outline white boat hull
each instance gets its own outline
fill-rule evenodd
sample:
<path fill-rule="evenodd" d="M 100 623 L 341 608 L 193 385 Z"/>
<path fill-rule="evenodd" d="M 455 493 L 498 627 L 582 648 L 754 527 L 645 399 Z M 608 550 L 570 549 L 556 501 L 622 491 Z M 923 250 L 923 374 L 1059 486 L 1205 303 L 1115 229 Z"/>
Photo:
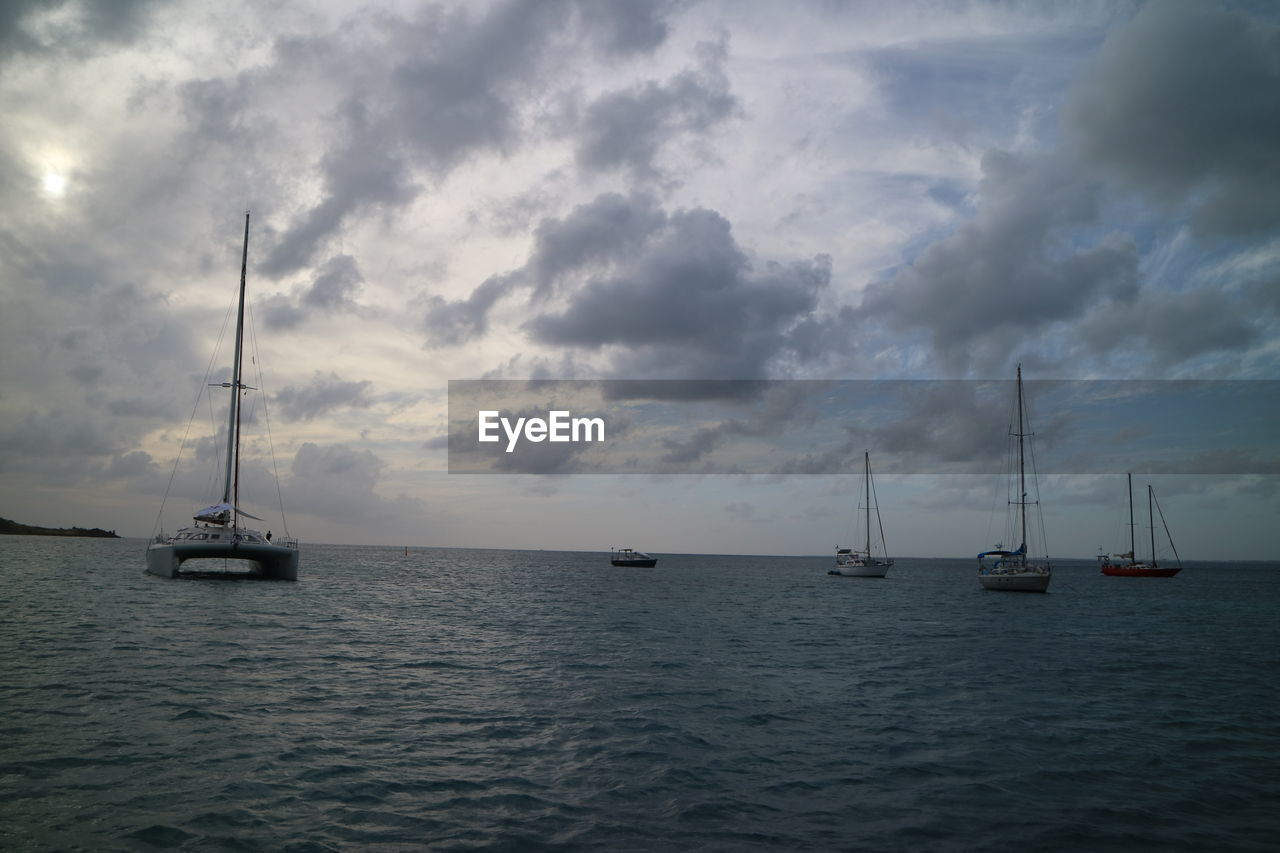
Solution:
<path fill-rule="evenodd" d="M 151 544 L 146 551 L 146 572 L 165 578 L 178 578 L 185 563 L 194 560 L 236 560 L 245 561 L 255 566 L 255 570 L 245 576 L 265 579 L 298 580 L 299 550 L 295 547 L 263 543 L 184 543 L 167 542 Z"/>
<path fill-rule="evenodd" d="M 862 565 L 847 564 L 835 566 L 828 574 L 848 577 L 885 578 L 890 565 L 884 564 L 866 564 Z"/>
<path fill-rule="evenodd" d="M 1012 571 L 1008 572 L 980 572 L 979 577 L 982 588 L 990 590 L 1036 592 L 1046 592 L 1051 579 L 1051 573 L 1038 571 Z"/>

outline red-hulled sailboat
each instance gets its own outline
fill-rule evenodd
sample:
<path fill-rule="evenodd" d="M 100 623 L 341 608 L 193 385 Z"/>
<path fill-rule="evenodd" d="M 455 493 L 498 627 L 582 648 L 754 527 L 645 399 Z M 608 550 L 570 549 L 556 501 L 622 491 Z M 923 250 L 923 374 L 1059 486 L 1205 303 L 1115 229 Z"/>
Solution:
<path fill-rule="evenodd" d="M 1172 577 L 1179 573 L 1182 567 L 1162 513 L 1155 498 L 1152 487 L 1148 483 L 1148 504 L 1151 535 L 1151 550 L 1152 556 L 1150 562 L 1136 562 L 1135 557 L 1135 545 L 1132 492 L 1132 475 L 1128 474 L 1130 527 L 1130 552 L 1118 555 L 1115 560 L 1109 555 L 1099 555 L 1101 574 L 1112 576 L 1143 577 Z M 1176 567 L 1158 565 L 1155 549 L 1155 532 L 1153 507 L 1159 514 L 1171 548 L 1178 563 Z M 1126 559 L 1129 562 L 1118 562 Z"/>

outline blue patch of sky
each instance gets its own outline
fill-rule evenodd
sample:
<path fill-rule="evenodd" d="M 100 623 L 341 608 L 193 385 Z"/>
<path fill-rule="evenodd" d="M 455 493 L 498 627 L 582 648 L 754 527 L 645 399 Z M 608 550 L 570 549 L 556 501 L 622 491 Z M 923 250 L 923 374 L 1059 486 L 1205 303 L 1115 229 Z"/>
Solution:
<path fill-rule="evenodd" d="M 964 182 L 953 180 L 935 180 L 927 186 L 924 194 L 940 205 L 949 208 L 958 213 L 963 211 L 972 212 L 973 208 L 973 201 L 972 189 Z"/>
<path fill-rule="evenodd" d="M 1055 143 L 1058 133 L 1058 108 L 1064 103 L 1071 84 L 1100 45 L 1104 34 L 1100 30 L 1067 34 L 1048 34 L 1028 39 L 1025 35 L 932 41 L 870 50 L 861 56 L 877 75 L 880 92 L 894 116 L 906 124 L 934 134 L 945 132 L 967 133 L 965 141 L 984 146 L 1007 146 L 1022 127 L 1028 107 L 1038 108 L 1032 124 L 1033 134 L 1041 143 Z"/>

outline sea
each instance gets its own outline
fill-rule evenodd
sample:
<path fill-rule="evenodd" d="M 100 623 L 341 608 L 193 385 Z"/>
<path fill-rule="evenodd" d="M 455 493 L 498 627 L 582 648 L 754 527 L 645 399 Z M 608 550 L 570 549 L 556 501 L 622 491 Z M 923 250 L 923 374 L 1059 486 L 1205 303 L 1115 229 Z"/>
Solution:
<path fill-rule="evenodd" d="M 1147 851 L 1276 851 L 1280 846 L 1280 575 L 1278 563 L 1191 563 L 1174 579 L 1106 578 L 1087 560 L 1061 560 L 1046 595 L 983 591 L 972 559 L 899 559 L 885 580 L 828 577 L 830 558 L 661 554 L 656 569 L 613 568 L 602 553 L 303 545 L 300 581 L 164 580 L 143 574 L 144 541 L 2 536 L 0 550 L 0 846 L 7 851 Z"/>

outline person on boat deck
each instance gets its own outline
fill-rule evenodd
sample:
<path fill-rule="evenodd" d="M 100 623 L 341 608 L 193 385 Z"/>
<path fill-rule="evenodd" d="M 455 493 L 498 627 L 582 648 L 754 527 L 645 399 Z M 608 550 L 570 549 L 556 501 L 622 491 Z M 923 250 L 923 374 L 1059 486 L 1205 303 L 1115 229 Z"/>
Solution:
<path fill-rule="evenodd" d="M 271 541 L 272 536 L 272 532 L 269 530 L 266 535 L 266 539 L 267 541 Z"/>

